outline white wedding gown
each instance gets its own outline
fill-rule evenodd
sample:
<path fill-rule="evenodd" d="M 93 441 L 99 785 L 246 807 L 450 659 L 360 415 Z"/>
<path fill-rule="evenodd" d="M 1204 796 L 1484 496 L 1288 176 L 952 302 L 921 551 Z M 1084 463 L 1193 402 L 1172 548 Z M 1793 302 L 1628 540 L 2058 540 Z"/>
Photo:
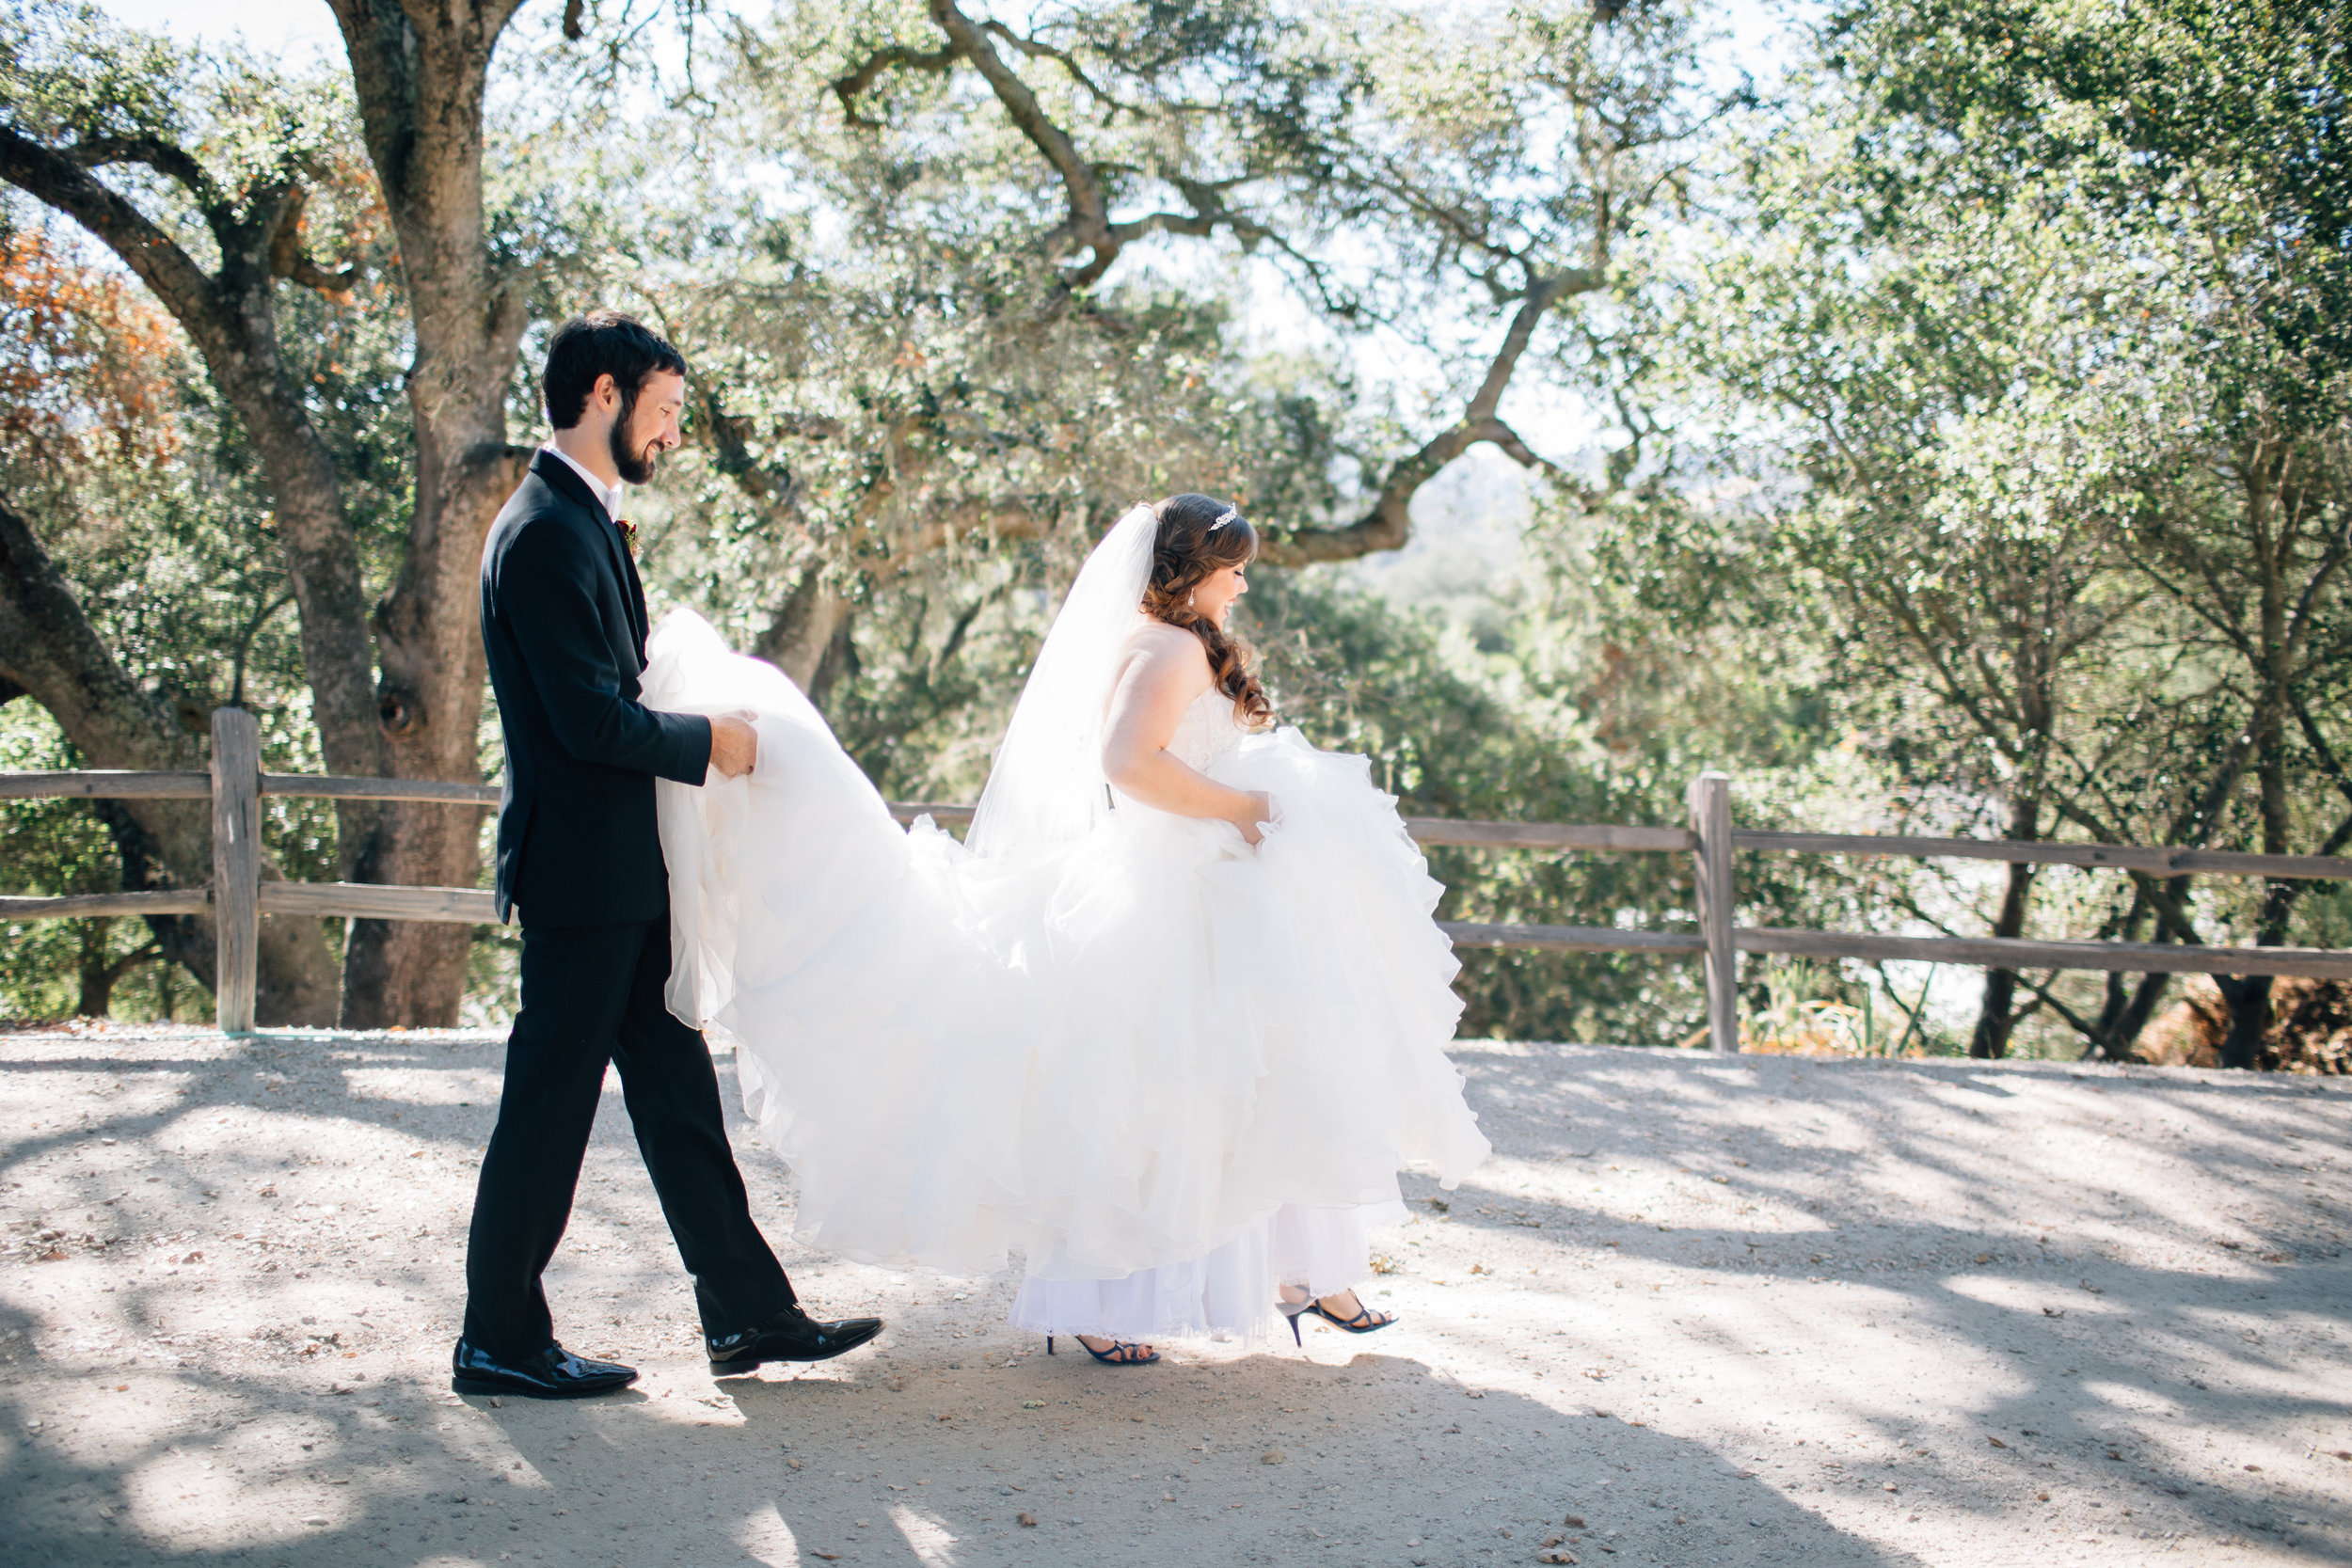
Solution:
<path fill-rule="evenodd" d="M 859 1259 L 980 1275 L 1023 1248 L 1028 1272 L 1011 1320 L 1034 1330 L 1139 1339 L 1269 1332 L 1280 1283 L 1328 1295 L 1367 1275 L 1369 1228 L 1404 1218 L 1396 1173 L 1417 1169 L 1453 1186 L 1488 1153 L 1445 1050 L 1461 1006 L 1449 987 L 1458 964 L 1430 915 L 1440 891 L 1362 758 L 1314 750 L 1295 730 L 1246 734 L 1223 695 L 1207 693 L 1184 716 L 1169 751 L 1221 784 L 1272 793 L 1283 820 L 1254 848 L 1229 823 L 1174 816 L 1114 794 L 1082 836 L 1026 853 L 973 853 L 925 820 L 904 831 L 799 690 L 772 666 L 731 654 L 700 618 L 679 611 L 654 630 L 643 700 L 658 710 L 756 714 L 759 762 L 751 776 L 696 788 L 660 782 L 658 805 L 673 899 L 673 1011 L 734 1047 L 748 1111 L 799 1176 L 799 1238 Z"/>

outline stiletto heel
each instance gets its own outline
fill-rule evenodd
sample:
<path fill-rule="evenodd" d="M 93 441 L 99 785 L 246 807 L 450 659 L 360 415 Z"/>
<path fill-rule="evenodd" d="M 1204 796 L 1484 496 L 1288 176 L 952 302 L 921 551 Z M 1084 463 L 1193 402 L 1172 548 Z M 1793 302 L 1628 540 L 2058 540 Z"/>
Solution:
<path fill-rule="evenodd" d="M 1296 1304 L 1278 1301 L 1278 1308 L 1284 1316 L 1294 1334 L 1295 1343 L 1303 1348 L 1303 1340 L 1300 1320 L 1311 1304 L 1313 1297 Z"/>

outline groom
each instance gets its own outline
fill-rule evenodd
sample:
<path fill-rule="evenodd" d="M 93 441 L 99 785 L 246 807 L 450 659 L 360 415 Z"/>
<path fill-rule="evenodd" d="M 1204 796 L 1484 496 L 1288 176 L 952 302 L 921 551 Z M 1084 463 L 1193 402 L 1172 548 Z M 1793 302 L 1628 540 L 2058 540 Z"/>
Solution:
<path fill-rule="evenodd" d="M 564 1229 L 608 1062 L 615 1066 L 640 1148 L 694 1288 L 712 1371 L 745 1372 L 768 1361 L 815 1361 L 840 1354 L 880 1333 L 880 1319 L 815 1322 L 801 1309 L 785 1272 L 753 1222 L 726 1133 L 714 1070 L 703 1037 L 667 1012 L 663 995 L 671 966 L 667 877 L 656 826 L 655 778 L 694 785 L 752 769 L 756 736 L 744 721 L 648 711 L 638 701 L 648 627 L 623 485 L 647 483 L 660 454 L 679 444 L 685 366 L 675 348 L 633 319 L 604 310 L 564 323 L 550 341 L 542 384 L 554 435 L 490 529 L 482 564 L 482 628 L 504 738 L 508 768 L 497 838 L 497 911 L 521 911 L 521 1004 L 509 1040 L 499 1118 L 481 1169 L 467 1260 L 468 1306 L 452 1369 L 458 1392 L 562 1398 L 604 1392 L 635 1380 L 634 1369 L 575 1355 L 556 1342 L 541 1276 Z"/>

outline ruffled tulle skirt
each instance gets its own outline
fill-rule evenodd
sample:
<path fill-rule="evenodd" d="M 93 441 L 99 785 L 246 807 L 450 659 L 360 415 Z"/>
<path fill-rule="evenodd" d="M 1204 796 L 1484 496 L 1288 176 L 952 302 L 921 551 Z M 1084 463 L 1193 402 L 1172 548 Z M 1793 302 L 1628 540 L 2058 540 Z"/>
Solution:
<path fill-rule="evenodd" d="M 1352 1289 L 1366 1274 L 1373 1228 L 1404 1222 L 1406 1212 L 1401 1201 L 1345 1209 L 1318 1209 L 1283 1205 L 1203 1257 L 1134 1272 L 1115 1279 L 1027 1276 L 1008 1317 L 1013 1325 L 1046 1334 L 1088 1334 L 1136 1342 L 1218 1335 L 1254 1342 L 1265 1338 L 1272 1306 L 1283 1286 L 1295 1286 L 1317 1298 Z"/>
<path fill-rule="evenodd" d="M 1369 1227 L 1402 1219 L 1397 1172 L 1422 1171 L 1452 1186 L 1487 1153 L 1446 1052 L 1459 1010 L 1451 945 L 1430 919 L 1439 890 L 1362 758 L 1315 751 L 1293 730 L 1245 738 L 1208 768 L 1222 783 L 1276 796 L 1284 823 L 1255 847 L 1228 824 L 1175 816 L 1123 800 L 1082 843 L 1021 862 L 976 857 L 925 821 L 903 831 L 801 693 L 773 667 L 732 655 L 700 619 L 680 613 L 656 628 L 643 700 L 661 710 L 755 714 L 761 752 L 753 775 L 696 789 L 662 782 L 658 797 L 673 900 L 672 1009 L 735 1049 L 748 1112 L 800 1178 L 799 1238 L 859 1259 L 980 1275 L 1023 1249 L 1029 1272 L 1014 1320 L 1051 1332 L 1140 1336 L 1265 1331 L 1280 1282 L 1335 1292 L 1363 1276 Z"/>

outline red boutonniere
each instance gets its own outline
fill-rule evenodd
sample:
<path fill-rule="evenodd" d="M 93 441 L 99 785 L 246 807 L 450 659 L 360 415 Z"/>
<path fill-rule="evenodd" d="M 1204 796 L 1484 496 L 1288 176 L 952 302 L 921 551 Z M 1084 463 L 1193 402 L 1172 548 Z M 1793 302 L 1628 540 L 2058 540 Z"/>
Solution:
<path fill-rule="evenodd" d="M 633 521 L 624 518 L 616 520 L 616 525 L 623 538 L 629 557 L 634 560 L 638 553 L 638 532 L 637 526 Z"/>

